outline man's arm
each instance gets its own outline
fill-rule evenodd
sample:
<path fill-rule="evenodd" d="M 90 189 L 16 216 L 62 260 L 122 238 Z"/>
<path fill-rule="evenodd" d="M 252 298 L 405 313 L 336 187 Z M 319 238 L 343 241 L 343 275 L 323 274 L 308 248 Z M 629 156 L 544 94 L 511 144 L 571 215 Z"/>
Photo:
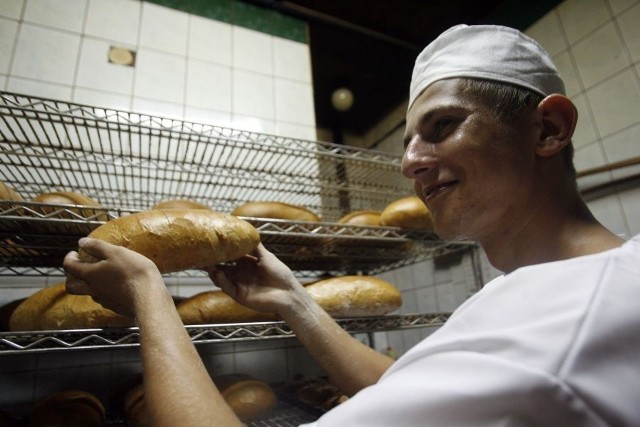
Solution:
<path fill-rule="evenodd" d="M 198 426 L 238 426 L 242 425 L 213 383 L 181 321 L 171 297 L 155 265 L 145 257 L 132 251 L 97 240 L 81 239 L 80 247 L 100 261 L 89 263 L 81 262 L 75 252 L 68 253 L 64 261 L 64 267 L 69 276 L 67 280 L 67 292 L 75 294 L 89 294 L 104 306 L 118 312 L 135 318 L 139 327 L 144 380 L 145 398 L 152 425 L 173 427 L 181 425 Z"/>
<path fill-rule="evenodd" d="M 209 268 L 211 279 L 228 294 L 242 304 L 261 311 L 275 312 L 289 325 L 296 336 L 325 371 L 333 383 L 348 395 L 353 395 L 361 389 L 377 382 L 382 375 L 393 363 L 392 359 L 363 344 L 345 331 L 317 304 L 295 277 L 289 268 L 260 244 L 255 254 L 259 260 L 245 259 L 239 260 L 234 267 Z"/>

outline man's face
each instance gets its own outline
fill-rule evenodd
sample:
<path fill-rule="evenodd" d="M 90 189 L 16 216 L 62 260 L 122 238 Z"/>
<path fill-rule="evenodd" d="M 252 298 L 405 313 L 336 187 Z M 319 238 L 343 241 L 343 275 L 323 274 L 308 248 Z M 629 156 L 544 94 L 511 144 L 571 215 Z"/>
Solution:
<path fill-rule="evenodd" d="M 535 201 L 532 193 L 535 174 L 535 129 L 530 113 L 510 125 L 501 122 L 477 99 L 468 94 L 462 94 L 457 88 L 457 80 L 451 79 L 436 82 L 428 87 L 416 100 L 407 115 L 407 125 L 405 135 L 405 151 L 402 164 L 403 175 L 413 179 L 416 193 L 425 202 L 432 214 L 436 233 L 443 239 L 482 241 L 512 232 L 514 227 L 522 227 L 523 216 Z"/>

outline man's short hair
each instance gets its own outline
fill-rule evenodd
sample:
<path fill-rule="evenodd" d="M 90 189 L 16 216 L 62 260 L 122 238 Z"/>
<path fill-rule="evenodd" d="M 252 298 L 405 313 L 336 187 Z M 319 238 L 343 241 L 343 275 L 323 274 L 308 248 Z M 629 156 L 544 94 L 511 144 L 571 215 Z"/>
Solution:
<path fill-rule="evenodd" d="M 536 107 L 544 98 L 544 96 L 534 91 L 517 85 L 489 80 L 470 78 L 458 78 L 459 84 L 458 89 L 463 93 L 470 94 L 479 98 L 497 118 L 506 123 L 509 123 L 521 116 L 525 112 Z M 576 176 L 575 167 L 573 163 L 574 148 L 571 142 L 564 149 L 562 154 L 564 163 L 571 179 L 575 182 Z"/>

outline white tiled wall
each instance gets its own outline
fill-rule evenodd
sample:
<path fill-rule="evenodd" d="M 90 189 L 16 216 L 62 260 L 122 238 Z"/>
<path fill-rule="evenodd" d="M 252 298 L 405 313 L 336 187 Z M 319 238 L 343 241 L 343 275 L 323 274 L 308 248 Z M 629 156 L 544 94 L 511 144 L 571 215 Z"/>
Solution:
<path fill-rule="evenodd" d="M 314 140 L 316 136 L 312 88 L 310 56 L 308 45 L 137 0 L 2 0 L 0 4 L 0 89 L 23 94 L 47 97 L 180 119 Z M 136 53 L 134 68 L 107 62 L 110 46 L 129 48 Z"/>

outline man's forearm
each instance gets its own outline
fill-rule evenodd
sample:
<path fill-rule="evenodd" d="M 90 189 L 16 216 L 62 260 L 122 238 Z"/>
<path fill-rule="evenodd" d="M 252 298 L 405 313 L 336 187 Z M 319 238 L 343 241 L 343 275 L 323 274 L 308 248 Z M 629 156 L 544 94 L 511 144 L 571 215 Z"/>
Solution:
<path fill-rule="evenodd" d="M 365 345 L 351 336 L 334 321 L 314 300 L 303 293 L 299 293 L 293 300 L 292 304 L 279 313 L 296 335 L 298 339 L 308 350 L 328 375 L 334 385 L 350 396 L 356 393 L 363 388 L 376 383 L 382 375 L 393 363 L 392 359 Z"/>
<path fill-rule="evenodd" d="M 241 426 L 240 422 L 215 386 L 183 325 L 168 293 L 156 296 L 154 300 L 139 304 L 137 309 L 145 387 L 145 397 L 152 425 L 157 426 L 175 426 L 179 425 L 200 426 Z"/>

